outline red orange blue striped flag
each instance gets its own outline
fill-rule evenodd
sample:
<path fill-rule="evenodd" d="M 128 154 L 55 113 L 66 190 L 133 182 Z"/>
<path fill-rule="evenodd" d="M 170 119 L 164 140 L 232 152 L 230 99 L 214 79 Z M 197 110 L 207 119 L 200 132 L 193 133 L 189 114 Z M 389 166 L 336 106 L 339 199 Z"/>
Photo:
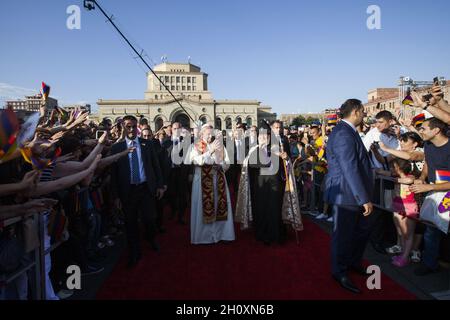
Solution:
<path fill-rule="evenodd" d="M 450 182 L 450 171 L 446 170 L 436 170 L 436 184 L 441 183 L 443 183 Z"/>

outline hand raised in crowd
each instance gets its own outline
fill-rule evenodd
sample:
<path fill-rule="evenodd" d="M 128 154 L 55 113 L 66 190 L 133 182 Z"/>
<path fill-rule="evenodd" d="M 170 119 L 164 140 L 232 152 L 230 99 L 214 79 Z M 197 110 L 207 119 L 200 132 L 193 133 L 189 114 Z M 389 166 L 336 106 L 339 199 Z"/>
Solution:
<path fill-rule="evenodd" d="M 89 114 L 87 113 L 89 112 L 83 112 L 69 125 L 68 125 L 67 129 L 72 129 L 82 124 L 87 118 Z"/>
<path fill-rule="evenodd" d="M 436 84 L 434 84 L 431 89 L 432 98 L 430 100 L 430 105 L 435 106 L 433 105 L 437 105 L 443 98 L 443 93 L 440 85 Z"/>
<path fill-rule="evenodd" d="M 64 131 L 60 131 L 56 133 L 50 137 L 50 139 L 52 142 L 56 142 L 60 140 L 65 134 L 65 132 Z"/>
<path fill-rule="evenodd" d="M 420 96 L 418 92 L 414 91 L 411 91 L 411 96 L 413 100 L 413 106 L 418 108 L 422 108 L 426 106 L 427 104 L 427 103 L 423 101 L 422 97 Z"/>
<path fill-rule="evenodd" d="M 98 140 L 99 145 L 100 144 L 104 144 L 103 145 L 107 142 L 107 132 L 105 131 L 100 137 Z"/>
<path fill-rule="evenodd" d="M 287 160 L 288 159 L 288 155 L 287 152 L 282 152 L 281 151 L 280 156 L 283 160 Z"/>
<path fill-rule="evenodd" d="M 306 145 L 309 144 L 308 138 L 304 136 L 301 140 L 302 143 Z"/>

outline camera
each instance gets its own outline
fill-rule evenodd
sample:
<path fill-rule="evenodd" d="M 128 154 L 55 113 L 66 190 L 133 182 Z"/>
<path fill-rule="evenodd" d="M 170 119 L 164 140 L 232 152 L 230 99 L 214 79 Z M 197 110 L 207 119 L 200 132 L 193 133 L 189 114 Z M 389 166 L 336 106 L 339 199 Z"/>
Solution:
<path fill-rule="evenodd" d="M 96 133 L 96 139 L 98 139 L 107 131 L 103 130 L 97 130 Z"/>

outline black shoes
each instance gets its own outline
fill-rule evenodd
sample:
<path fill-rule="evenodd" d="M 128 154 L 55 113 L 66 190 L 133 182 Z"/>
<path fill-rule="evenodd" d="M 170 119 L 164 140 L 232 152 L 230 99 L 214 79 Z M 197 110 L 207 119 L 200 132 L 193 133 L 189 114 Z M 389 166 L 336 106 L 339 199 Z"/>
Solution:
<path fill-rule="evenodd" d="M 363 266 L 352 266 L 351 268 L 350 266 L 350 271 L 352 271 L 357 274 L 360 275 L 364 276 L 368 276 L 368 274 L 366 270 Z"/>
<path fill-rule="evenodd" d="M 337 276 L 333 275 L 333 279 L 334 279 L 345 289 L 353 293 L 357 294 L 361 293 L 361 290 L 355 286 L 351 280 L 346 276 Z"/>
<path fill-rule="evenodd" d="M 103 271 L 104 269 L 104 267 L 98 267 L 90 265 L 88 265 L 85 270 L 83 270 L 81 274 L 84 275 L 90 275 L 97 274 Z"/>

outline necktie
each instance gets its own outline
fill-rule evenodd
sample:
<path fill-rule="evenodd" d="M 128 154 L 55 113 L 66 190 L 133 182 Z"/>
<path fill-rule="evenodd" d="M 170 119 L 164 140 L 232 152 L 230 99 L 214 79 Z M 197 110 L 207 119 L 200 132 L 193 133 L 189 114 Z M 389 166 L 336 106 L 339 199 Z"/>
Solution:
<path fill-rule="evenodd" d="M 132 152 L 131 157 L 131 163 L 132 161 L 131 170 L 131 175 L 132 179 L 131 183 L 134 184 L 138 184 L 140 183 L 140 179 L 139 164 L 137 152 L 137 148 Z M 132 145 L 135 147 L 138 145 L 133 141 Z"/>

